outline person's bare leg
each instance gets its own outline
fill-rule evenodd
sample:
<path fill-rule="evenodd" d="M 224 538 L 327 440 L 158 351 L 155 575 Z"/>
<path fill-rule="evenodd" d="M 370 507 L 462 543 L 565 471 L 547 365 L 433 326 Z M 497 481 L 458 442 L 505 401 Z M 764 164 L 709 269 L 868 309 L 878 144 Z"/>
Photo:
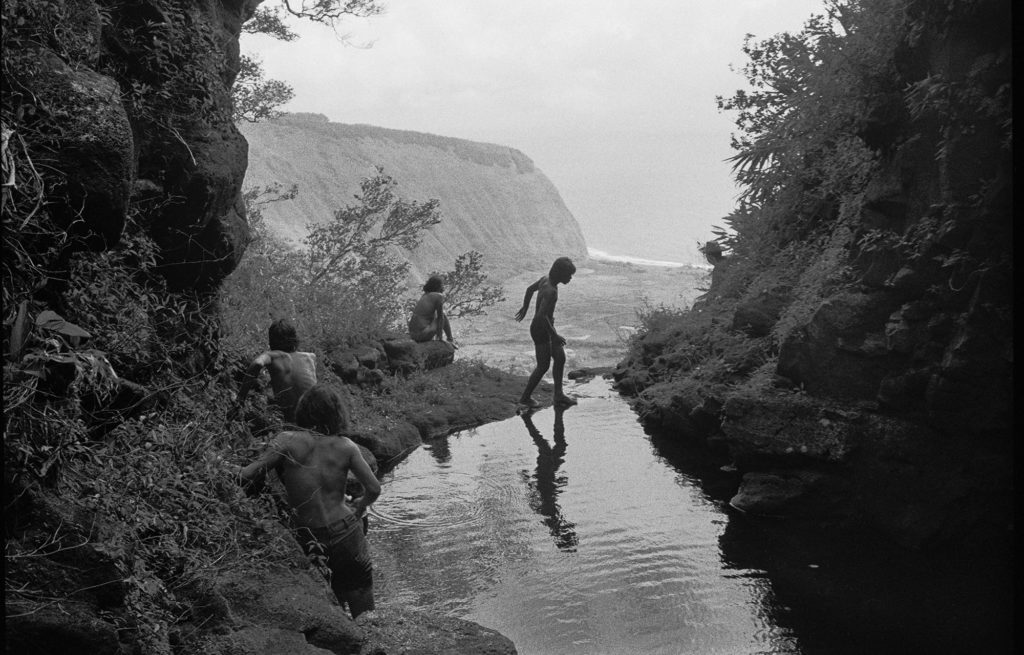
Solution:
<path fill-rule="evenodd" d="M 348 606 L 353 619 L 357 618 L 361 614 L 366 611 L 375 610 L 375 604 L 372 586 L 363 588 L 347 591 L 343 593 L 344 599 Z"/>
<path fill-rule="evenodd" d="M 564 367 L 566 360 L 564 348 L 561 344 L 553 344 L 552 349 L 554 387 L 553 402 L 557 405 L 573 405 L 578 404 L 576 400 L 564 394 L 563 389 L 563 381 Z"/>
<path fill-rule="evenodd" d="M 520 400 L 521 404 L 532 406 L 536 406 L 540 404 L 531 397 L 543 376 L 547 371 L 550 365 L 551 353 L 551 344 L 539 344 L 535 343 L 536 366 L 531 374 L 526 387 Z"/>

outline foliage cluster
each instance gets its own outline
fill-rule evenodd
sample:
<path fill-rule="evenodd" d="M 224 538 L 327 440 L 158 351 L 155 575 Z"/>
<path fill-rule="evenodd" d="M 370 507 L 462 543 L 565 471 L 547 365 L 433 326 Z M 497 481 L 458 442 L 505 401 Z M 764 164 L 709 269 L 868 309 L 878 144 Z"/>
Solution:
<path fill-rule="evenodd" d="M 262 34 L 278 40 L 291 41 L 297 39 L 298 35 L 288 23 L 288 16 L 327 25 L 336 31 L 342 19 L 369 17 L 383 13 L 383 7 L 375 0 L 281 0 L 274 3 L 266 3 L 258 8 L 243 24 L 241 32 L 249 34 Z M 294 94 L 292 87 L 282 80 L 266 79 L 260 59 L 244 54 L 240 58 L 240 68 L 232 91 L 234 105 L 233 120 L 255 122 L 275 118 L 281 115 L 280 107 L 290 101 Z M 347 38 L 339 33 L 339 41 L 347 43 Z"/>
<path fill-rule="evenodd" d="M 940 163 L 947 160 L 949 139 L 994 124 L 1001 133 L 1004 150 L 1010 148 L 1012 131 L 1011 88 L 1008 79 L 1009 52 L 995 52 L 977 59 L 962 78 L 952 79 L 956 71 L 941 73 L 916 64 L 910 54 L 927 38 L 941 40 L 958 27 L 983 30 L 995 3 L 987 0 L 960 0 L 940 5 L 899 0 L 827 0 L 824 15 L 812 16 L 800 32 L 780 34 L 762 41 L 746 40 L 743 50 L 749 60 L 742 70 L 752 88 L 718 100 L 720 110 L 735 111 L 738 131 L 733 137 L 735 175 L 744 190 L 738 207 L 725 221 L 730 230 L 718 228 L 716 234 L 723 245 L 744 256 L 771 256 L 777 247 L 815 232 L 827 232 L 836 222 L 856 218 L 866 184 L 887 155 L 900 145 L 937 133 L 939 142 L 934 156 Z M 988 180 L 978 180 L 977 197 L 981 197 Z"/>
<path fill-rule="evenodd" d="M 179 118 L 190 121 L 201 118 L 219 122 L 226 119 L 227 105 L 218 98 L 217 93 L 229 75 L 221 43 L 215 30 L 216 23 L 202 14 L 196 3 L 172 0 L 139 5 L 136 10 L 111 12 L 105 15 L 105 34 L 117 47 L 105 52 L 98 70 L 122 81 L 124 103 L 133 122 L 146 122 L 172 132 L 177 129 L 174 124 Z"/>
<path fill-rule="evenodd" d="M 265 334 L 267 324 L 285 316 L 295 323 L 307 349 L 321 352 L 375 341 L 395 331 L 403 331 L 409 305 L 406 299 L 410 267 L 398 250 L 414 250 L 426 230 L 442 221 L 438 200 L 408 201 L 397 195 L 397 182 L 378 167 L 374 174 L 364 179 L 355 203 L 337 211 L 329 221 L 308 224 L 308 234 L 300 246 L 283 241 L 267 228 L 261 209 L 266 203 L 287 201 L 298 192 L 297 186 L 283 191 L 280 185 L 248 190 L 246 197 L 253 239 L 237 270 L 222 285 L 220 304 L 224 321 L 224 338 L 230 347 L 249 352 L 266 347 L 252 336 Z M 504 298 L 501 288 L 488 283 L 480 253 L 468 252 L 457 258 L 454 271 L 443 273 L 451 316 L 477 315 Z"/>
<path fill-rule="evenodd" d="M 941 268 L 949 283 L 927 291 L 938 306 L 990 269 L 1013 270 L 994 234 L 1003 234 L 984 203 L 995 203 L 1012 145 L 1011 57 L 1007 26 L 1008 4 L 999 0 L 960 0 L 926 4 L 909 0 L 827 0 L 823 15 L 812 16 L 801 30 L 758 41 L 749 36 L 742 47 L 748 60 L 742 69 L 750 87 L 718 101 L 719 109 L 735 113 L 738 132 L 733 137 L 735 176 L 744 189 L 736 208 L 714 232 L 718 249 L 728 254 L 715 268 L 712 287 L 687 315 L 675 317 L 654 310 L 641 314 L 641 338 L 634 343 L 633 357 L 662 333 L 700 322 L 700 313 L 723 317 L 708 328 L 726 334 L 735 305 L 770 287 L 790 286 L 792 299 L 765 340 L 764 354 L 771 357 L 788 333 L 807 322 L 822 298 L 843 285 L 883 283 L 865 279 L 872 265 L 891 274 L 908 265 L 924 280 Z M 970 227 L 980 219 L 992 222 L 991 231 Z"/>
<path fill-rule="evenodd" d="M 147 644 L 144 652 L 162 652 L 175 622 L 209 620 L 191 612 L 189 593 L 219 569 L 255 558 L 287 558 L 294 547 L 285 540 L 266 538 L 268 522 L 277 520 L 280 512 L 271 499 L 245 499 L 221 459 L 245 461 L 257 446 L 244 426 L 227 422 L 218 409 L 230 401 L 230 365 L 220 351 L 217 324 L 210 298 L 168 291 L 153 274 L 155 246 L 133 221 L 120 248 L 98 253 L 81 251 L 68 264 L 72 274 L 61 311 L 66 320 L 30 301 L 28 315 L 39 314 L 16 355 L 10 352 L 4 370 L 4 451 L 6 502 L 5 578 L 9 615 L 37 611 L 40 607 L 102 597 L 103 615 L 119 629 L 125 641 Z M 120 407 L 113 431 L 95 433 L 96 410 L 113 402 L 126 378 L 144 384 L 146 397 L 134 399 L 136 407 Z M 63 584 L 47 584 L 39 570 L 75 570 L 78 563 L 97 559 L 114 558 L 100 582 L 86 577 Z M 55 502 L 67 505 L 57 524 L 39 524 L 39 508 Z"/>

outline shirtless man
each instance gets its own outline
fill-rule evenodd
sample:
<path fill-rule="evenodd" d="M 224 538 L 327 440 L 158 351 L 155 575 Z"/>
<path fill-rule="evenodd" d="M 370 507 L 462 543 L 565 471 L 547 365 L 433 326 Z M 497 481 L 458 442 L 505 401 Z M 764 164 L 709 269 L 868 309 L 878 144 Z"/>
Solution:
<path fill-rule="evenodd" d="M 315 354 L 297 351 L 299 343 L 294 326 L 285 319 L 279 319 L 270 326 L 268 333 L 270 350 L 259 355 L 249 366 L 246 371 L 246 377 L 238 392 L 232 414 L 236 414 L 248 393 L 256 383 L 259 373 L 265 368 L 269 371 L 274 397 L 274 404 L 281 408 L 285 421 L 293 422 L 296 405 L 302 394 L 317 383 Z"/>
<path fill-rule="evenodd" d="M 530 333 L 535 345 L 536 364 L 520 400 L 520 404 L 532 408 L 538 407 L 539 403 L 532 398 L 532 394 L 553 360 L 554 395 L 553 399 L 556 406 L 569 406 L 578 403 L 575 399 L 565 395 L 562 391 L 564 366 L 566 358 L 564 348 L 566 341 L 554 328 L 553 314 L 558 298 L 557 284 L 568 284 L 577 268 L 568 257 L 559 257 L 553 264 L 547 276 L 542 277 L 526 289 L 523 305 L 515 315 L 515 320 L 520 321 L 526 316 L 533 293 L 538 293 L 534 317 L 530 326 Z"/>
<path fill-rule="evenodd" d="M 296 408 L 295 417 L 299 426 L 306 429 L 281 432 L 261 457 L 238 472 L 238 480 L 249 493 L 257 493 L 263 488 L 268 471 L 274 469 L 286 489 L 288 503 L 294 511 L 296 534 L 308 555 L 319 554 L 326 556 L 331 575 L 329 584 L 343 608 L 346 604 L 353 619 L 374 607 L 372 564 L 363 531 L 362 518 L 368 508 L 379 496 L 381 487 L 358 447 L 350 438 L 339 435 L 348 428 L 347 412 L 340 393 L 319 383 L 303 395 Z M 346 499 L 346 485 L 350 471 L 365 491 L 348 505 Z"/>
<path fill-rule="evenodd" d="M 427 280 L 423 287 L 423 294 L 415 306 L 408 324 L 409 334 L 412 339 L 417 342 L 426 342 L 433 339 L 442 340 L 442 331 L 447 338 L 447 342 L 455 349 L 449 321 L 443 310 L 444 297 L 443 293 L 443 281 L 440 276 L 434 275 Z"/>

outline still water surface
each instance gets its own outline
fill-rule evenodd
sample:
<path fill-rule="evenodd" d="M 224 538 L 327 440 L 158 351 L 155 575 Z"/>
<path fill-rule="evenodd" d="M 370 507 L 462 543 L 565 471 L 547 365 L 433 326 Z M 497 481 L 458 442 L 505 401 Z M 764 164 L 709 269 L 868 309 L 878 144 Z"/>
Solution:
<path fill-rule="evenodd" d="M 418 449 L 384 478 L 382 495 L 373 508 L 370 531 L 379 604 L 398 604 L 472 620 L 510 637 L 522 655 L 590 653 L 800 653 L 791 631 L 775 625 L 766 609 L 774 607 L 770 585 L 761 571 L 732 567 L 724 561 L 718 544 L 728 521 L 721 503 L 706 496 L 695 481 L 667 464 L 657 453 L 627 404 L 601 379 L 573 388 L 580 404 L 563 412 L 551 408 L 460 433 Z"/>
<path fill-rule="evenodd" d="M 998 543 L 982 553 L 945 553 L 929 557 L 894 548 L 876 535 L 843 535 L 725 513 L 736 481 L 709 459 L 671 437 L 645 434 L 628 404 L 601 379 L 571 388 L 580 404 L 561 413 L 550 408 L 460 433 L 420 447 L 383 478 L 383 493 L 372 509 L 369 538 L 375 562 L 376 594 L 380 605 L 396 604 L 474 621 L 510 637 L 522 655 L 701 654 L 873 655 L 1011 653 L 1014 583 L 1012 559 Z"/>

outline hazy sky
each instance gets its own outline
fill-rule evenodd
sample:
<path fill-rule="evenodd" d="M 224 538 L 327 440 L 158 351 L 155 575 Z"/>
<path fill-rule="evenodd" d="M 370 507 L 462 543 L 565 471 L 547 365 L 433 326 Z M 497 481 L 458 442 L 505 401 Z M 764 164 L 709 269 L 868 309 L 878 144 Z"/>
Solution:
<path fill-rule="evenodd" d="M 323 113 L 333 122 L 366 124 L 507 145 L 523 151 L 550 178 L 581 225 L 590 247 L 614 254 L 682 262 L 700 261 L 696 247 L 734 206 L 737 190 L 730 177 L 729 136 L 734 130 L 732 115 L 717 111 L 715 95 L 729 96 L 745 83 L 738 71 L 745 62 L 741 49 L 745 33 L 761 38 L 799 29 L 812 13 L 821 13 L 822 0 L 385 0 L 386 14 L 369 19 L 353 19 L 342 24 L 352 44 L 370 44 L 370 48 L 345 45 L 326 27 L 292 23 L 301 38 L 288 44 L 257 35 L 242 35 L 242 51 L 260 57 L 268 76 L 291 83 L 296 95 L 284 110 Z"/>

